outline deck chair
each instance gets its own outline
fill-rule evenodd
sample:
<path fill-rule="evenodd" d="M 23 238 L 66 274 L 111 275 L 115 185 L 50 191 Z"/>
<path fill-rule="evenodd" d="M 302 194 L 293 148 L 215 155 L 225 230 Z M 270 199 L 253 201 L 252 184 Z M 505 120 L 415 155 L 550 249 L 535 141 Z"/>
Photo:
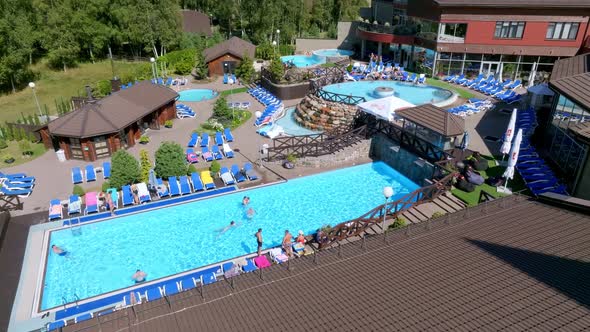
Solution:
<path fill-rule="evenodd" d="M 53 199 L 50 201 L 49 208 L 49 215 L 48 217 L 50 221 L 63 218 L 63 210 L 60 199 Z"/>
<path fill-rule="evenodd" d="M 204 189 L 203 183 L 202 183 L 198 173 L 194 172 L 192 173 L 191 174 L 191 182 L 193 189 L 196 192 L 205 190 Z"/>
<path fill-rule="evenodd" d="M 217 146 L 218 144 L 218 146 L 223 144 L 224 142 L 223 137 L 221 133 L 222 132 L 216 132 L 215 135 L 215 142 Z"/>
<path fill-rule="evenodd" d="M 191 194 L 191 190 L 188 178 L 187 176 L 180 176 L 179 179 L 180 187 L 180 191 L 181 195 Z"/>
<path fill-rule="evenodd" d="M 181 195 L 181 194 L 177 178 L 175 176 L 171 176 L 168 180 L 168 184 L 169 188 L 170 196 L 176 196 Z"/>
<path fill-rule="evenodd" d="M 244 171 L 246 175 L 247 178 L 251 181 L 253 181 L 259 179 L 259 177 L 257 173 L 255 172 L 251 163 L 245 163 L 244 167 Z"/>
<path fill-rule="evenodd" d="M 121 198 L 122 196 L 122 202 L 123 206 L 131 205 L 135 204 L 133 194 L 129 185 L 125 185 L 123 186 L 122 187 L 122 193 Z"/>
<path fill-rule="evenodd" d="M 84 181 L 81 170 L 79 167 L 74 167 L 71 172 L 72 176 L 72 183 L 75 184 L 84 182 Z"/>
<path fill-rule="evenodd" d="M 81 212 L 81 200 L 79 196 L 77 195 L 72 195 L 69 197 L 68 210 L 68 215 L 77 214 Z"/>
<path fill-rule="evenodd" d="M 231 171 L 233 176 L 237 183 L 239 183 L 245 181 L 246 181 L 246 179 L 239 168 L 238 165 L 235 164 L 231 166 Z"/>
<path fill-rule="evenodd" d="M 96 181 L 96 173 L 94 168 L 93 165 L 86 165 L 85 170 L 86 183 L 87 182 Z"/>
<path fill-rule="evenodd" d="M 110 178 L 111 172 L 111 163 L 109 162 L 104 162 L 103 165 L 103 170 L 102 175 L 103 173 L 103 178 L 106 179 Z"/>

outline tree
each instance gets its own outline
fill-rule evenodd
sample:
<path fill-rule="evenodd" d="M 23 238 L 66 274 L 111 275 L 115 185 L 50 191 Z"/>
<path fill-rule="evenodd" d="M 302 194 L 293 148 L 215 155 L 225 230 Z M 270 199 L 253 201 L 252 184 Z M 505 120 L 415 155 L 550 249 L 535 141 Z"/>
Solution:
<path fill-rule="evenodd" d="M 165 178 L 172 176 L 177 176 L 186 175 L 187 170 L 185 154 L 183 148 L 178 143 L 172 142 L 163 142 L 156 152 L 155 155 L 155 171 L 158 176 Z"/>
<path fill-rule="evenodd" d="M 202 50 L 197 50 L 195 58 L 194 71 L 196 77 L 200 79 L 203 79 L 207 77 L 208 71 L 208 67 Z"/>
<path fill-rule="evenodd" d="M 120 150 L 115 152 L 112 156 L 111 161 L 111 172 L 110 183 L 113 187 L 118 188 L 122 187 L 124 185 L 136 182 L 140 179 L 140 170 L 138 160 L 130 154 L 124 150 Z"/>
<path fill-rule="evenodd" d="M 284 75 L 284 66 L 279 56 L 275 55 L 272 59 L 271 61 L 269 70 L 270 70 L 274 82 L 280 82 Z"/>
<path fill-rule="evenodd" d="M 232 112 L 229 106 L 228 106 L 226 98 L 224 96 L 220 96 L 216 101 L 213 108 L 213 115 L 218 118 L 221 119 L 230 119 L 232 114 Z"/>
<path fill-rule="evenodd" d="M 255 73 L 255 72 L 252 59 L 250 59 L 245 53 L 242 60 L 240 64 L 236 69 L 236 73 L 237 75 L 243 83 L 251 83 L 254 77 Z"/>
<path fill-rule="evenodd" d="M 147 183 L 149 180 L 149 176 L 150 170 L 152 167 L 151 160 L 150 162 L 148 151 L 143 149 L 141 150 L 140 151 L 140 166 L 141 170 L 140 181 L 143 182 Z"/>

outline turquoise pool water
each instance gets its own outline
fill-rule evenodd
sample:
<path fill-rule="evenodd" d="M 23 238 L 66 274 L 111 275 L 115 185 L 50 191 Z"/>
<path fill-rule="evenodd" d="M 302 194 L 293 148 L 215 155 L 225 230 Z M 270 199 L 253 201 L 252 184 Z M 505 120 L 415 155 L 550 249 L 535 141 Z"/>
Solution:
<path fill-rule="evenodd" d="M 313 52 L 313 54 L 314 54 L 326 57 L 346 56 L 350 56 L 354 53 L 353 51 L 337 49 L 324 49 L 322 50 L 318 50 Z"/>
<path fill-rule="evenodd" d="M 375 88 L 380 87 L 390 87 L 394 89 L 394 95 L 411 103 L 417 105 L 440 102 L 451 97 L 452 93 L 448 90 L 436 87 L 425 85 L 415 85 L 410 83 L 406 83 L 394 81 L 384 81 L 379 80 L 375 81 L 362 81 L 341 83 L 324 86 L 323 90 L 330 92 L 348 95 L 364 97 L 367 101 L 379 98 L 374 93 Z"/>
<path fill-rule="evenodd" d="M 295 121 L 293 117 L 295 110 L 294 106 L 293 108 L 286 109 L 285 116 L 276 121 L 277 124 L 281 126 L 284 130 L 286 134 L 294 136 L 301 135 L 305 135 L 318 134 L 322 132 L 311 130 L 301 126 Z"/>
<path fill-rule="evenodd" d="M 218 95 L 215 91 L 208 89 L 191 89 L 189 90 L 184 90 L 179 92 L 179 97 L 178 101 L 190 102 L 194 102 L 212 99 Z"/>
<path fill-rule="evenodd" d="M 80 227 L 79 235 L 75 235 L 70 229 L 52 231 L 49 244 L 56 244 L 69 252 L 68 256 L 64 257 L 50 253 L 48 257 L 41 305 L 42 309 L 48 309 L 62 304 L 62 296 L 69 302 L 75 300 L 75 295 L 82 299 L 135 285 L 130 278 L 137 268 L 148 273 L 148 281 L 189 270 L 256 251 L 256 241 L 254 235 L 258 228 L 263 228 L 264 248 L 280 245 L 285 229 L 290 230 L 295 236 L 300 229 L 309 234 L 326 223 L 332 225 L 358 217 L 383 202 L 382 190 L 383 186 L 392 186 L 395 190 L 394 200 L 418 188 L 417 185 L 383 162 L 376 162 L 291 180 L 285 183 L 263 187 L 203 200 L 89 224 Z M 252 199 L 250 204 L 256 213 L 252 220 L 247 219 L 240 200 L 246 195 Z M 232 220 L 237 221 L 238 226 L 222 234 L 218 232 Z"/>
<path fill-rule="evenodd" d="M 282 56 L 280 60 L 284 63 L 291 63 L 298 68 L 302 68 L 322 64 L 326 62 L 326 57 L 311 55 L 312 56 L 302 55 L 292 55 L 290 56 Z"/>

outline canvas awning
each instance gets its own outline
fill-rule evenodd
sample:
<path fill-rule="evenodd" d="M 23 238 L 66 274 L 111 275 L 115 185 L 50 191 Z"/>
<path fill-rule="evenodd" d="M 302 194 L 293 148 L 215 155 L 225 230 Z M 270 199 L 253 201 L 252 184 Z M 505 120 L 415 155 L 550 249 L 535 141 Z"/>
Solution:
<path fill-rule="evenodd" d="M 415 105 L 394 96 L 393 96 L 372 100 L 358 104 L 359 109 L 367 113 L 374 115 L 379 118 L 384 119 L 388 121 L 392 121 L 395 113 L 397 111 L 408 108 L 415 107 Z"/>

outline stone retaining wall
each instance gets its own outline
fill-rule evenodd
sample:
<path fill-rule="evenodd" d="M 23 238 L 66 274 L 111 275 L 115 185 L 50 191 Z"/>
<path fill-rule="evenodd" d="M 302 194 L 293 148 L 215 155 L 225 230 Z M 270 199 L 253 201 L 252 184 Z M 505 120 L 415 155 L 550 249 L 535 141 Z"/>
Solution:
<path fill-rule="evenodd" d="M 295 121 L 300 125 L 309 129 L 319 131 L 329 131 L 337 127 L 351 125 L 354 120 L 357 110 L 356 106 L 327 101 L 313 95 L 306 95 L 297 106 L 294 115 Z"/>
<path fill-rule="evenodd" d="M 371 144 L 369 140 L 364 140 L 351 146 L 347 147 L 342 150 L 332 154 L 316 157 L 306 157 L 297 159 L 295 163 L 298 166 L 320 168 L 332 167 L 356 162 L 366 162 L 368 158 Z M 283 161 L 269 162 L 272 164 L 280 165 L 284 162 Z"/>

